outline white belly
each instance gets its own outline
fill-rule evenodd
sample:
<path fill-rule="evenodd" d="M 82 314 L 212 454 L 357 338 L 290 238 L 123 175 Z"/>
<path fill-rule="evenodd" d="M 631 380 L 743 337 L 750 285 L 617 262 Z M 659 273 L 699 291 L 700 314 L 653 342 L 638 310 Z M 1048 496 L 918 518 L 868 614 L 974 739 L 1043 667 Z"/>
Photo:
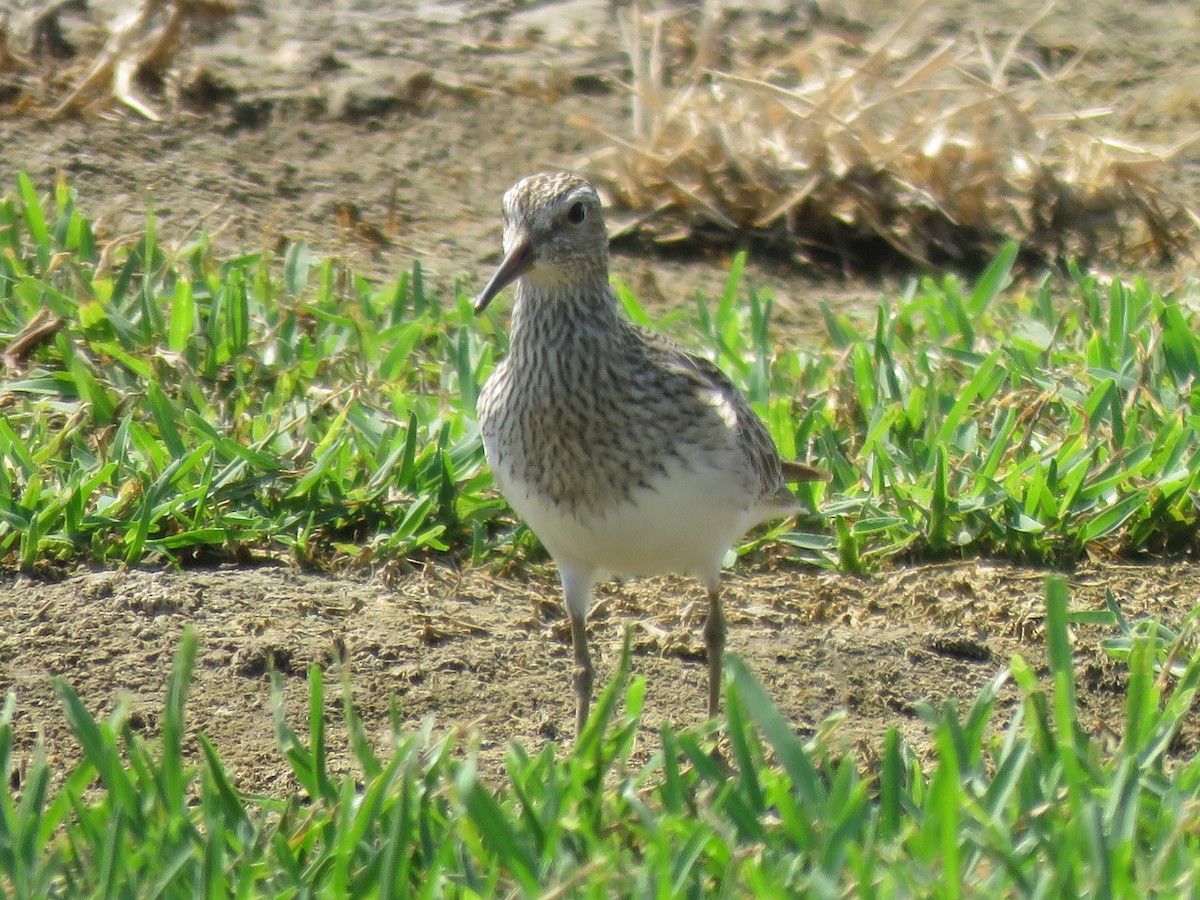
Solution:
<path fill-rule="evenodd" d="M 773 517 L 781 517 L 791 512 L 787 507 L 760 502 L 746 493 L 745 480 L 709 466 L 689 469 L 677 463 L 647 488 L 635 490 L 631 499 L 595 509 L 583 509 L 576 514 L 545 501 L 514 478 L 504 478 L 504 494 L 556 560 L 602 575 L 635 576 L 673 573 L 715 580 L 726 552 L 751 527 Z"/>

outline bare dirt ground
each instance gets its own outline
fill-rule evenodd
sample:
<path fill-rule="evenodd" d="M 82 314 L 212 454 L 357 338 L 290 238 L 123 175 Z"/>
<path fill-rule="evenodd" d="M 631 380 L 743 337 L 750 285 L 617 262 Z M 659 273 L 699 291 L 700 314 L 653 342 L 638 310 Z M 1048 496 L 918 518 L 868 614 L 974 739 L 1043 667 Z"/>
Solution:
<path fill-rule="evenodd" d="M 199 227 L 216 233 L 222 247 L 254 249 L 301 237 L 382 279 L 420 259 L 434 284 L 477 281 L 497 255 L 499 195 L 516 178 L 545 166 L 570 165 L 602 140 L 573 116 L 620 134 L 630 112 L 620 81 L 628 76 L 611 5 L 572 0 L 536 3 L 281 0 L 245 5 L 232 24 L 187 56 L 207 74 L 209 89 L 181 104 L 150 95 L 165 120 L 150 123 L 121 108 L 58 121 L 0 108 L 0 178 L 24 169 L 44 188 L 64 172 L 109 238 L 138 231 L 151 202 L 164 240 L 180 242 Z M 0 690 L 17 692 L 19 737 L 27 749 L 42 734 L 52 757 L 65 764 L 76 755 L 48 678 L 58 675 L 74 685 L 97 713 L 127 697 L 136 730 L 153 736 L 174 649 L 185 624 L 195 625 L 202 642 L 190 724 L 211 736 L 241 788 L 274 792 L 292 788 L 274 744 L 267 666 L 283 670 L 288 713 L 303 726 L 306 666 L 334 662 L 344 644 L 355 702 L 378 740 L 386 742 L 389 696 L 410 725 L 432 714 L 441 728 L 471 725 L 492 764 L 514 738 L 533 744 L 570 736 L 569 643 L 552 569 L 500 576 L 431 567 L 393 582 L 320 576 L 280 567 L 183 571 L 81 572 L 59 583 L 0 577 Z M 867 758 L 893 722 L 920 746 L 926 740 L 916 701 L 971 697 L 1018 651 L 1041 666 L 1043 573 L 989 562 L 892 569 L 862 580 L 760 559 L 727 579 L 731 645 L 803 732 L 837 710 L 848 712 L 840 734 Z M 1029 38 L 1047 61 L 1083 54 L 1060 88 L 1083 106 L 1112 105 L 1119 128 L 1136 140 L 1168 146 L 1192 133 L 1200 111 L 1200 14 L 1187 0 L 1062 0 Z M 591 623 L 602 678 L 611 671 L 624 625 L 636 629 L 636 671 L 648 677 L 646 746 L 663 718 L 684 726 L 698 721 L 704 705 L 700 591 L 687 581 L 653 581 L 603 588 Z M 1147 612 L 1177 623 L 1200 596 L 1200 566 L 1149 562 L 1141 566 L 1087 565 L 1070 574 L 1075 607 L 1098 608 L 1110 588 L 1130 616 Z M 905 10 L 879 0 L 744 5 L 735 25 L 756 41 L 784 41 L 805 30 L 880 30 Z M 804 340 L 816 333 L 815 297 L 862 309 L 892 284 L 837 282 L 755 258 L 749 276 L 775 293 L 783 340 Z M 650 305 L 664 309 L 723 282 L 729 255 L 672 260 L 625 252 L 614 268 Z M 1102 733 L 1120 729 L 1121 668 L 1100 653 L 1096 629 L 1079 629 L 1076 643 L 1086 729 Z M 1004 36 L 1032 19 L 1042 0 L 931 2 L 924 13 L 943 34 Z M 1200 146 L 1182 152 L 1163 183 L 1194 208 L 1200 195 Z M 63 20 L 80 53 L 93 52 L 117 0 L 95 1 L 87 17 Z M 337 220 L 348 204 L 384 231 L 389 244 L 375 248 Z M 1175 750 L 1194 753 L 1200 744 L 1200 724 L 1192 723 Z"/>
<path fill-rule="evenodd" d="M 534 749 L 549 740 L 569 741 L 574 718 L 570 642 L 552 571 L 542 570 L 521 578 L 431 568 L 389 587 L 380 581 L 307 575 L 281 566 L 178 572 L 84 572 L 56 585 L 20 579 L 6 583 L 1 593 L 0 688 L 18 692 L 17 738 L 27 747 L 41 733 L 55 761 L 65 765 L 77 756 L 49 676 L 70 681 L 98 715 L 127 700 L 134 731 L 155 735 L 173 654 L 185 625 L 198 629 L 200 648 L 190 705 L 190 727 L 209 735 L 241 788 L 280 794 L 296 787 L 276 747 L 268 666 L 282 672 L 286 707 L 294 728 L 306 733 L 307 666 L 326 665 L 333 765 L 350 767 L 340 730 L 341 674 L 347 670 L 355 704 L 380 751 L 390 746 L 389 704 L 392 700 L 409 728 L 432 715 L 440 730 L 463 725 L 475 730 L 485 767 L 498 767 L 512 739 Z M 812 733 L 830 713 L 846 710 L 838 737 L 869 764 L 893 724 L 920 750 L 929 744 L 918 701 L 970 700 L 1018 652 L 1043 672 L 1044 572 L 984 561 L 889 571 L 868 579 L 763 565 L 728 576 L 726 594 L 732 653 L 739 653 L 801 733 Z M 612 675 L 626 625 L 635 630 L 635 672 L 648 679 L 641 749 L 653 752 L 662 720 L 681 727 L 701 722 L 707 695 L 703 654 L 701 589 L 686 581 L 656 580 L 602 588 L 589 626 L 601 681 Z M 1149 614 L 1178 624 L 1200 596 L 1200 566 L 1193 565 L 1085 566 L 1069 576 L 1074 608 L 1102 608 L 1109 589 L 1130 617 Z M 1108 631 L 1085 627 L 1075 631 L 1083 727 L 1092 734 L 1121 734 L 1124 668 L 1098 648 Z M 1200 750 L 1200 721 L 1193 720 L 1171 749 L 1183 756 Z M 1004 716 L 1015 694 L 1006 688 L 999 708 Z"/>
<path fill-rule="evenodd" d="M 275 745 L 268 666 L 284 672 L 284 696 L 293 727 L 307 731 L 307 667 L 325 665 L 332 745 L 341 749 L 341 650 L 355 704 L 380 750 L 390 745 L 389 702 L 393 699 L 408 728 L 432 715 L 439 730 L 467 725 L 476 732 L 485 767 L 498 767 L 511 740 L 536 748 L 548 740 L 569 742 L 573 728 L 570 642 L 552 571 L 538 571 L 521 578 L 431 568 L 396 583 L 306 575 L 282 566 L 177 572 L 85 572 L 53 585 L 18 578 L 0 588 L 0 689 L 17 691 L 17 738 L 27 747 L 42 733 L 54 760 L 65 765 L 77 755 L 49 677 L 67 679 L 96 713 L 107 713 L 120 698 L 128 700 L 132 725 L 143 736 L 155 734 L 173 654 L 184 626 L 195 626 L 201 643 L 188 723 L 209 736 L 242 789 L 278 793 L 296 788 Z M 1018 652 L 1043 672 L 1044 572 L 985 562 L 898 569 L 865 579 L 764 565 L 731 573 L 726 591 L 731 651 L 739 654 L 801 733 L 810 734 L 833 712 L 847 712 L 838 736 L 868 764 L 879 751 L 883 732 L 894 723 L 917 749 L 928 747 L 927 731 L 915 708 L 920 701 L 969 700 Z M 681 728 L 702 721 L 707 696 L 702 631 L 703 591 L 687 581 L 655 580 L 602 588 L 590 624 L 601 682 L 612 675 L 625 626 L 634 629 L 635 672 L 648 679 L 641 749 L 653 752 L 664 719 Z M 1200 596 L 1200 567 L 1193 565 L 1114 566 L 1085 566 L 1070 575 L 1074 609 L 1102 609 L 1109 589 L 1130 617 L 1149 614 L 1178 624 Z M 1075 633 L 1083 728 L 1096 735 L 1119 735 L 1122 721 L 1124 670 L 1098 647 L 1111 632 L 1081 627 Z M 1173 745 L 1179 755 L 1200 750 L 1200 723 L 1194 720 Z M 350 766 L 345 752 L 335 752 L 330 762 L 339 769 Z M 1012 688 L 1002 693 L 1001 716 L 1011 707 Z"/>

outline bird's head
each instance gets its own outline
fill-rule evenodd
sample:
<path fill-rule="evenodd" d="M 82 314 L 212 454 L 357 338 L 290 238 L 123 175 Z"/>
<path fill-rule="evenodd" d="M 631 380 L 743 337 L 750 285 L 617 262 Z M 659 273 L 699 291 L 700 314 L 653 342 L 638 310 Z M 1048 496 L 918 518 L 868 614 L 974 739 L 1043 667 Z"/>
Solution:
<path fill-rule="evenodd" d="M 504 258 L 475 301 L 475 311 L 480 314 L 501 290 L 519 278 L 525 279 L 530 285 L 552 291 L 564 283 L 607 279 L 608 239 L 602 216 L 600 199 L 592 185 L 578 176 L 567 173 L 542 173 L 522 179 L 506 192 L 503 198 L 504 231 L 503 238 Z"/>

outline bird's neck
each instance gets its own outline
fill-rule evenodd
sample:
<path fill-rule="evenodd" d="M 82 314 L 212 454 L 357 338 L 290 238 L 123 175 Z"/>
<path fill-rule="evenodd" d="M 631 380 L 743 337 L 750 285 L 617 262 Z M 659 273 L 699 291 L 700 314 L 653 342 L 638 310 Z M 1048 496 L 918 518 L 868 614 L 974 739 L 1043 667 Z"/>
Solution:
<path fill-rule="evenodd" d="M 601 339 L 606 334 L 621 329 L 624 323 L 623 316 L 605 274 L 593 278 L 546 287 L 523 278 L 517 285 L 509 337 L 514 349 L 526 341 L 539 342 L 578 339 L 591 335 Z"/>

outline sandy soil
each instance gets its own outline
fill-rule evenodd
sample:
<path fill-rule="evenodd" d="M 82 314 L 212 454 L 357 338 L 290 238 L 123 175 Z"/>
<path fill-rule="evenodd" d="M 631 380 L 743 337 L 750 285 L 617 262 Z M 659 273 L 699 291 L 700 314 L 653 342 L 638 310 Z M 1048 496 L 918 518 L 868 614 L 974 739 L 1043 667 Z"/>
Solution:
<path fill-rule="evenodd" d="M 275 793 L 295 788 L 274 743 L 269 667 L 282 671 L 286 708 L 296 729 L 307 731 L 307 669 L 316 663 L 327 667 L 328 715 L 337 769 L 350 766 L 340 730 L 341 674 L 346 671 L 356 705 L 381 751 L 391 741 L 388 706 L 393 699 L 407 728 L 432 715 L 440 729 L 466 725 L 476 731 L 484 764 L 499 767 L 509 742 L 569 741 L 573 727 L 570 642 L 552 572 L 537 570 L 524 579 L 430 568 L 395 583 L 315 576 L 279 566 L 182 572 L 87 572 L 53 585 L 19 578 L 0 587 L 4 624 L 0 636 L 0 687 L 18 693 L 17 740 L 27 748 L 43 733 L 54 759 L 65 764 L 77 755 L 49 677 L 67 679 L 99 715 L 125 700 L 136 732 L 155 734 L 174 649 L 185 625 L 197 628 L 200 650 L 190 705 L 190 727 L 210 736 L 242 789 Z M 869 764 L 888 726 L 897 725 L 917 749 L 927 747 L 928 735 L 916 709 L 919 701 L 969 700 L 1018 652 L 1043 673 L 1043 572 L 984 562 L 902 569 L 865 579 L 764 565 L 730 574 L 726 589 L 731 651 L 739 654 L 800 731 L 809 735 L 830 713 L 847 712 L 837 736 Z M 685 580 L 653 580 L 603 588 L 589 626 L 601 682 L 612 674 L 625 627 L 634 629 L 635 672 L 648 680 L 641 750 L 652 753 L 662 721 L 681 727 L 701 722 L 706 703 L 702 590 Z M 1110 589 L 1128 616 L 1151 614 L 1178 624 L 1200 596 L 1200 566 L 1085 566 L 1070 576 L 1074 609 L 1102 609 Z M 1075 634 L 1083 729 L 1100 736 L 1120 733 L 1124 670 L 1098 648 L 1111 632 L 1081 627 Z M 1181 755 L 1200 750 L 1200 722 L 1193 719 L 1172 748 Z M 998 708 L 1005 717 L 1014 696 L 1008 688 Z"/>
<path fill-rule="evenodd" d="M 181 241 L 198 227 L 217 231 L 221 246 L 255 248 L 300 237 L 382 279 L 420 258 L 435 284 L 477 281 L 498 255 L 498 196 L 517 177 L 552 164 L 569 165 L 601 142 L 578 118 L 619 133 L 629 115 L 620 79 L 628 77 L 614 22 L 618 6 L 577 1 L 538 3 L 275 0 L 246 6 L 230 29 L 214 34 L 187 56 L 220 88 L 178 103 L 150 94 L 165 120 L 153 124 L 120 109 L 59 121 L 0 111 L 0 178 L 22 168 L 45 187 L 65 172 L 109 237 L 136 232 L 152 203 L 163 239 Z M 264 567 L 187 571 L 81 572 L 58 584 L 0 575 L 0 689 L 18 693 L 18 737 L 27 749 L 42 734 L 53 758 L 66 764 L 75 754 L 48 679 L 62 676 L 100 713 L 127 697 L 136 730 L 154 735 L 171 658 L 184 625 L 195 625 L 202 642 L 190 724 L 211 736 L 241 788 L 277 792 L 292 788 L 274 745 L 267 666 L 283 671 L 288 713 L 303 725 L 306 666 L 345 659 L 355 701 L 382 745 L 392 696 L 407 724 L 432 714 L 441 727 L 472 726 L 492 763 L 513 738 L 535 743 L 570 735 L 569 643 L 553 570 L 501 575 L 430 568 L 397 580 L 336 578 Z M 926 733 L 913 708 L 919 699 L 969 698 L 1018 651 L 1040 666 L 1043 573 L 985 562 L 889 570 L 867 580 L 821 573 L 762 558 L 729 576 L 730 643 L 804 733 L 838 709 L 849 714 L 840 734 L 867 759 L 891 723 L 921 746 Z M 1189 1 L 1065 0 L 1032 31 L 1032 44 L 1051 61 L 1082 50 L 1082 59 L 1060 86 L 1081 105 L 1110 105 L 1132 138 L 1167 145 L 1189 135 L 1200 112 L 1200 15 Z M 653 581 L 603 588 L 591 626 L 602 677 L 611 670 L 624 626 L 636 629 L 636 670 L 648 678 L 646 747 L 663 718 L 684 726 L 698 721 L 705 701 L 700 591 L 687 581 Z M 1110 588 L 1130 615 L 1147 611 L 1178 622 L 1200 594 L 1200 567 L 1149 563 L 1142 567 L 1086 566 L 1070 575 L 1077 607 L 1097 608 Z M 773 290 L 787 341 L 816 334 L 815 297 L 862 309 L 891 284 L 838 282 L 755 258 L 749 277 Z M 788 30 L 883 28 L 902 10 L 881 1 L 748 4 L 735 26 L 757 40 L 786 40 Z M 614 266 L 649 304 L 663 309 L 723 282 L 728 255 L 668 260 L 625 251 Z M 1086 729 L 1106 733 L 1120 727 L 1121 669 L 1101 654 L 1094 629 L 1075 635 Z M 993 4 L 940 0 L 925 11 L 943 33 L 1000 35 L 1031 19 L 1042 0 L 1006 0 Z M 1200 194 L 1200 147 L 1182 151 L 1165 184 L 1194 207 Z M 95 0 L 88 16 L 63 19 L 81 53 L 95 52 L 101 24 L 118 0 Z M 337 222 L 347 203 L 386 234 L 388 246 L 374 248 Z M 1194 723 L 1179 739 L 1176 752 L 1196 752 L 1200 735 Z"/>

